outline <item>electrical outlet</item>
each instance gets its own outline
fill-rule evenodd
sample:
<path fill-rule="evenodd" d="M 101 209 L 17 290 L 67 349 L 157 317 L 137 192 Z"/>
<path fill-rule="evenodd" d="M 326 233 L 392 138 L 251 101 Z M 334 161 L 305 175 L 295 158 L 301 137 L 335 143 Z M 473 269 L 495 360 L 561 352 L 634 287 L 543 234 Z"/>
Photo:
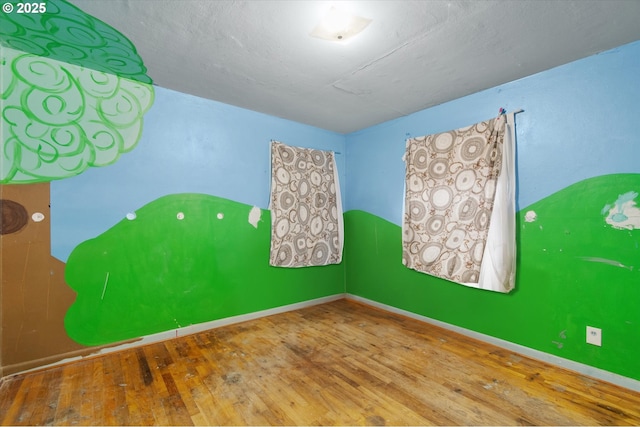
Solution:
<path fill-rule="evenodd" d="M 602 345 L 602 332 L 600 328 L 590 327 L 592 326 L 587 326 L 586 329 L 586 342 L 593 345 L 600 346 Z"/>

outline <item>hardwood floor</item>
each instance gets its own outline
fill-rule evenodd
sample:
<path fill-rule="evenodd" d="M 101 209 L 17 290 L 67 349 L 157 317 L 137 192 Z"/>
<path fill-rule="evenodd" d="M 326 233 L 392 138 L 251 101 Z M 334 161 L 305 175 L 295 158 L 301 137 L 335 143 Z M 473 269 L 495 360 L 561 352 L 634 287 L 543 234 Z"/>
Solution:
<path fill-rule="evenodd" d="M 419 321 L 346 300 L 338 301 L 220 328 L 190 336 L 87 359 L 44 370 L 6 378 L 0 389 L 0 422 L 4 425 L 539 425 L 640 425 L 640 393 L 585 377 Z"/>

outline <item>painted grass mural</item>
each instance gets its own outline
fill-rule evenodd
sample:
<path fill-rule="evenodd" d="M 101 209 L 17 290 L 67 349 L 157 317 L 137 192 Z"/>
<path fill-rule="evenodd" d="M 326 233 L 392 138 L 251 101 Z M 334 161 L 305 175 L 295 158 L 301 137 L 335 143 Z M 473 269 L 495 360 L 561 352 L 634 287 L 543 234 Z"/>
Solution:
<path fill-rule="evenodd" d="M 640 380 L 640 335 L 637 330 L 640 325 L 640 228 L 622 227 L 610 223 L 612 212 L 617 212 L 614 202 L 622 195 L 626 219 L 617 218 L 626 225 L 639 198 L 629 199 L 631 194 L 640 191 L 640 174 L 613 174 L 580 181 L 518 212 L 518 252 L 519 257 L 516 288 L 511 294 L 505 295 L 463 287 L 448 281 L 420 274 L 402 266 L 401 227 L 362 211 L 350 211 L 345 214 L 347 279 L 348 292 L 449 323 Z M 603 347 L 595 347 L 585 343 L 586 324 L 603 329 Z M 403 283 L 401 288 L 394 287 L 395 283 Z"/>
<path fill-rule="evenodd" d="M 217 319 L 261 310 L 344 292 L 343 265 L 295 269 L 269 267 L 270 227 L 270 211 L 205 194 L 179 194 L 165 196 L 131 213 L 114 227 L 97 237 L 81 244 L 70 254 L 65 272 L 65 280 L 77 293 L 77 298 L 67 313 L 64 325 L 70 337 L 83 345 L 99 345 L 152 334 Z"/>

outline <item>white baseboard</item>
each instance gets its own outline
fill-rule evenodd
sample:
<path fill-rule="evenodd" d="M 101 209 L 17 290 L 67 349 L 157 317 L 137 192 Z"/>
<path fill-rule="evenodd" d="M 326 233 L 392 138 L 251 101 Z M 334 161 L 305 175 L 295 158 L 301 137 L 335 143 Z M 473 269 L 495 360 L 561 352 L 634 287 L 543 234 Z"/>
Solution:
<path fill-rule="evenodd" d="M 453 331 L 541 361 L 565 368 L 593 378 L 609 382 L 633 390 L 640 392 L 640 381 L 574 361 L 517 344 L 444 322 L 351 294 L 343 293 L 264 310 L 192 325 L 143 337 L 139 340 L 112 347 L 104 348 L 99 351 L 88 356 L 79 356 L 65 359 L 46 365 L 12 374 L 7 376 L 18 375 L 109 353 L 142 346 L 153 343 L 167 340 L 229 325 L 322 304 L 345 298 L 356 301 L 394 313 L 399 314 Z"/>
<path fill-rule="evenodd" d="M 346 294 L 346 298 L 379 308 L 394 313 L 409 317 L 465 335 L 529 357 L 535 359 L 555 365 L 593 378 L 612 383 L 631 390 L 640 391 L 640 381 L 607 371 L 527 347 L 444 322 L 384 304 L 358 296 L 350 294 Z"/>
<path fill-rule="evenodd" d="M 146 336 L 133 342 L 129 342 L 111 347 L 103 348 L 96 352 L 89 355 L 79 356 L 67 358 L 45 365 L 17 372 L 8 376 L 18 375 L 80 360 L 110 353 L 138 347 L 150 344 L 193 334 L 204 331 L 260 318 L 326 303 L 345 298 L 346 294 L 342 293 L 329 296 L 287 305 L 264 310 L 230 317 L 187 326 Z"/>

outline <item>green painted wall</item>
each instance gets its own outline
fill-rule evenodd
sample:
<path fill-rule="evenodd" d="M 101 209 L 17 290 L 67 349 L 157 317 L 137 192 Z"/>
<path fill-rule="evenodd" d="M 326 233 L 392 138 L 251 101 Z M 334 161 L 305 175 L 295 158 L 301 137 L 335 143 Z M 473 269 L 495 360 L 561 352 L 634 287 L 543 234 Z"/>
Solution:
<path fill-rule="evenodd" d="M 617 174 L 597 177 L 581 181 L 529 206 L 518 213 L 518 264 L 516 289 L 508 295 L 470 288 L 407 269 L 401 263 L 401 227 L 364 211 L 352 210 L 345 213 L 346 242 L 345 249 L 347 292 L 385 304 L 635 379 L 640 379 L 640 230 L 627 221 L 616 223 L 610 220 L 618 211 L 620 195 L 636 196 L 623 203 L 629 218 L 638 213 L 640 174 Z M 586 325 L 602 328 L 603 347 L 586 344 Z M 524 216 L 531 211 L 536 213 L 536 220 L 528 223 Z"/>
<path fill-rule="evenodd" d="M 272 308 L 344 292 L 344 264 L 307 268 L 277 268 L 269 266 L 270 230 L 270 211 L 261 209 L 261 218 L 256 227 L 249 222 L 252 206 L 204 194 L 177 194 L 163 197 L 141 208 L 106 232 L 79 245 L 70 255 L 65 272 L 65 280 L 77 293 L 77 299 L 67 312 L 65 326 L 70 337 L 83 345 L 98 345 L 147 335 L 199 323 Z"/>

